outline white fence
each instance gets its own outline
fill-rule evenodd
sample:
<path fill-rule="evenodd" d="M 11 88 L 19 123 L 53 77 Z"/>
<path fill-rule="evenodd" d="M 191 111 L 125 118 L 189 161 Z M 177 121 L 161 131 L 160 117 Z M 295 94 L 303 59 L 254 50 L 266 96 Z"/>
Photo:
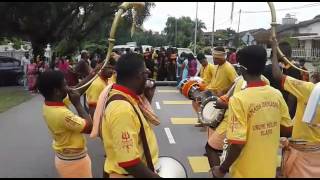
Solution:
<path fill-rule="evenodd" d="M 10 51 L 12 52 L 7 51 L 5 52 L 0 52 L 0 56 L 2 56 L 11 57 L 16 59 L 21 60 L 25 53 L 26 52 L 20 51 Z"/>
<path fill-rule="evenodd" d="M 293 48 L 292 51 L 292 57 L 301 58 L 312 59 L 316 58 L 320 58 L 320 49 L 318 48 L 307 49 L 303 48 Z"/>

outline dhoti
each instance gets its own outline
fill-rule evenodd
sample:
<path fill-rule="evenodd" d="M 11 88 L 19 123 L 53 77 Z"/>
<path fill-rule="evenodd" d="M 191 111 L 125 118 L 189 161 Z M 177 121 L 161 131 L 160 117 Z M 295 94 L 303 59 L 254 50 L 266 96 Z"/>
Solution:
<path fill-rule="evenodd" d="M 55 166 L 60 177 L 63 178 L 92 178 L 91 164 L 91 160 L 88 154 L 85 157 L 78 160 L 63 160 L 55 156 Z"/>
<path fill-rule="evenodd" d="M 320 145 L 303 144 L 291 144 L 288 146 L 284 148 L 283 155 L 282 170 L 282 174 L 284 177 L 293 178 L 311 178 L 320 177 L 320 160 L 319 162 L 320 156 Z"/>

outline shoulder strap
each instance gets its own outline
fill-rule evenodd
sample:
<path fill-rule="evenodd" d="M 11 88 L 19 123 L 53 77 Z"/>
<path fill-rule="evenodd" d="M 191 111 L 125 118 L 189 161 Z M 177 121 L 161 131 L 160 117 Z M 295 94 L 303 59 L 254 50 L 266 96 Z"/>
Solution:
<path fill-rule="evenodd" d="M 109 98 L 109 99 L 107 102 L 105 108 L 111 102 L 115 100 L 123 100 L 128 102 L 129 103 L 130 103 L 138 117 L 140 124 L 141 125 L 139 134 L 141 139 L 145 156 L 147 163 L 148 168 L 153 171 L 154 171 L 154 168 L 150 151 L 147 140 L 143 124 L 141 117 L 139 113 L 133 104 L 125 97 L 119 94 L 116 94 Z M 100 123 L 100 130 L 103 130 L 102 129 L 101 125 L 103 123 Z M 101 137 L 102 139 L 102 136 Z"/>

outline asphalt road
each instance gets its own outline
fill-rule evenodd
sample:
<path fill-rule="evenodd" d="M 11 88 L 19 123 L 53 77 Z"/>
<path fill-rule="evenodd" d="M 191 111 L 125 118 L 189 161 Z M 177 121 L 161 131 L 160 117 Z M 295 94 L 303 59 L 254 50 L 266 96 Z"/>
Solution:
<path fill-rule="evenodd" d="M 54 154 L 51 148 L 51 139 L 41 113 L 43 99 L 39 94 L 30 100 L 5 112 L 0 114 L 0 178 L 6 178 L 8 177 L 12 178 L 21 177 L 25 178 L 38 177 L 58 177 L 54 167 Z M 161 121 L 161 125 L 154 127 L 158 141 L 161 156 L 170 156 L 180 161 L 185 167 L 189 177 L 210 177 L 209 173 L 197 170 L 193 170 L 188 159 L 190 157 L 199 157 L 203 159 L 203 154 L 205 151 L 204 146 L 206 142 L 206 133 L 195 127 L 191 124 L 187 125 L 176 124 L 172 124 L 170 118 L 195 118 L 196 114 L 193 112 L 190 104 L 172 105 L 163 104 L 163 101 L 187 100 L 180 93 L 174 92 L 158 92 L 158 90 L 175 90 L 175 87 L 159 87 L 156 93 L 152 104 Z M 89 153 L 92 159 L 92 167 L 94 177 L 102 177 L 102 169 L 104 161 L 104 154 L 102 145 L 100 139 L 94 140 L 87 137 Z M 169 129 L 172 135 L 170 144 L 165 128 Z M 202 166 L 205 170 L 208 162 L 195 164 L 198 166 Z"/>

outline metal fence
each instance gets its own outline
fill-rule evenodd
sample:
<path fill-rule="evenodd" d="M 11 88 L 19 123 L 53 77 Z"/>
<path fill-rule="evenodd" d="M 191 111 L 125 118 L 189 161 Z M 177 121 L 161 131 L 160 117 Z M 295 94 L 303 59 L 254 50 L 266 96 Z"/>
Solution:
<path fill-rule="evenodd" d="M 293 48 L 292 51 L 292 57 L 299 58 L 305 58 L 309 60 L 311 59 L 315 59 L 320 58 L 320 49 L 318 48 L 307 49 L 303 48 Z"/>

